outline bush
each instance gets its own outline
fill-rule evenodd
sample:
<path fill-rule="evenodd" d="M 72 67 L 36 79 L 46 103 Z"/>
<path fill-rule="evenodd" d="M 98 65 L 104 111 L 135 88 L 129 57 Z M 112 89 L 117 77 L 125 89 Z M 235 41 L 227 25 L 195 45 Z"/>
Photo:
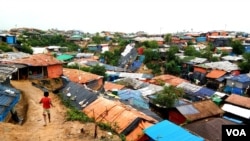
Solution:
<path fill-rule="evenodd" d="M 11 52 L 12 50 L 12 49 L 7 43 L 1 42 L 0 43 L 0 50 L 2 50 L 4 52 Z"/>
<path fill-rule="evenodd" d="M 67 120 L 69 121 L 73 121 L 88 122 L 92 122 L 95 120 L 93 119 L 88 117 L 86 114 L 79 110 L 74 108 L 71 108 L 71 109 L 67 111 Z"/>

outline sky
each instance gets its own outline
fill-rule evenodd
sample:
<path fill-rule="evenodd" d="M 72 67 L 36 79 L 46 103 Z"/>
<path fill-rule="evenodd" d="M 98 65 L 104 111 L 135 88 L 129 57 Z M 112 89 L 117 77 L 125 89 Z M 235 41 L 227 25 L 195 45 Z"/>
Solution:
<path fill-rule="evenodd" d="M 249 16 L 250 12 L 249 8 L 250 0 L 0 0 L 1 5 L 0 12 L 0 30 L 8 30 L 14 28 L 19 28 L 23 27 L 34 28 L 45 30 L 51 29 L 66 30 L 80 30 L 84 32 L 94 33 L 104 31 L 134 33 L 139 31 L 143 31 L 150 34 L 155 34 L 172 33 L 185 31 L 196 32 L 205 32 L 213 30 L 223 30 L 249 32 L 250 34 L 250 23 Z"/>

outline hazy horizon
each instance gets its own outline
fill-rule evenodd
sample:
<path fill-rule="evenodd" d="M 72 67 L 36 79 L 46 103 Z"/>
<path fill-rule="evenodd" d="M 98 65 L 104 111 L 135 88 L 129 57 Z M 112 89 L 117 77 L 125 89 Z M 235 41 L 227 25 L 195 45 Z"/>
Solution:
<path fill-rule="evenodd" d="M 0 18 L 1 22 L 0 27 L 1 30 L 8 30 L 14 28 L 20 28 L 24 27 L 29 28 L 35 28 L 43 30 L 53 29 L 64 30 L 80 30 L 84 32 L 94 33 L 104 31 L 134 33 L 139 31 L 143 31 L 150 34 L 156 34 L 180 32 L 184 31 L 197 32 L 205 32 L 213 30 L 222 30 L 235 31 L 250 32 L 250 20 L 247 19 L 248 11 L 247 0 L 241 0 L 237 1 L 233 0 L 227 1 L 205 0 L 207 1 L 189 0 L 190 1 L 182 0 L 169 1 L 163 0 L 114 0 L 91 0 L 87 1 L 75 0 L 62 0 L 58 1 L 46 0 L 9 0 L 0 2 L 5 5 L 0 8 Z"/>

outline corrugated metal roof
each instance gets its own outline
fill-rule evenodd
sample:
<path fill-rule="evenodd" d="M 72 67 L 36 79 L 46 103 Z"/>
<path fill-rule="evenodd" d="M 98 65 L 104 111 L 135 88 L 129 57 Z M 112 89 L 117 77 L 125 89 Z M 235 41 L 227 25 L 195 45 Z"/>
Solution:
<path fill-rule="evenodd" d="M 20 91 L 17 90 L 13 88 L 2 85 L 0 85 L 0 121 L 4 121 L 7 116 L 12 108 L 16 105 L 20 98 Z"/>
<path fill-rule="evenodd" d="M 179 111 L 187 120 L 192 121 L 200 119 L 215 116 L 219 116 L 217 115 L 223 114 L 223 110 L 220 109 L 213 101 L 209 100 L 203 100 L 205 101 L 194 102 L 190 104 L 187 105 L 183 105 L 175 108 L 177 108 L 177 110 L 182 109 Z M 189 108 L 184 108 L 184 107 L 188 107 Z M 198 113 L 196 112 L 199 111 Z M 190 106 L 191 105 L 193 106 Z"/>
<path fill-rule="evenodd" d="M 216 79 L 221 77 L 226 74 L 226 71 L 220 70 L 213 70 L 209 72 L 206 76 L 208 78 L 212 78 Z"/>
<path fill-rule="evenodd" d="M 125 105 L 118 101 L 113 101 L 106 99 L 102 97 L 99 97 L 99 98 L 82 110 L 86 114 L 90 117 L 95 119 L 98 122 L 102 122 L 111 124 L 111 126 L 118 134 L 122 133 L 126 130 L 134 131 L 133 130 L 139 125 L 132 125 L 136 120 L 140 120 L 146 121 L 150 123 L 154 123 L 158 122 L 158 121 L 148 116 L 143 113 L 138 111 L 135 109 Z M 126 129 L 129 127 L 130 125 L 130 129 Z M 126 132 L 130 133 L 127 131 L 126 131 Z"/>
<path fill-rule="evenodd" d="M 143 136 L 144 133 L 142 131 L 147 128 L 153 125 L 155 125 L 146 121 L 140 121 L 140 122 L 136 128 L 126 136 L 126 140 L 129 141 L 137 140 L 138 139 L 142 136 Z"/>
<path fill-rule="evenodd" d="M 200 63 L 204 63 L 208 60 L 205 58 L 201 58 L 195 57 L 194 59 L 190 60 L 190 62 L 200 64 Z"/>
<path fill-rule="evenodd" d="M 70 82 L 70 81 L 66 83 L 62 89 L 60 89 L 60 91 L 62 94 L 63 99 L 68 100 L 70 100 L 70 103 L 78 109 L 81 110 L 85 107 L 82 107 L 84 104 L 86 108 L 86 106 L 90 104 L 97 99 L 98 95 L 95 93 L 87 89 L 82 85 L 74 82 Z M 69 99 L 73 97 L 76 97 L 75 100 L 71 100 Z M 69 94 L 70 94 L 70 96 L 66 96 Z M 83 102 L 80 104 L 78 103 Z"/>
<path fill-rule="evenodd" d="M 62 64 L 62 62 L 58 60 L 53 56 L 49 54 L 35 54 L 33 55 L 32 55 L 28 57 L 18 59 L 10 60 L 9 61 L 9 62 L 19 64 L 24 64 L 30 66 L 47 66 L 59 64 Z"/>
<path fill-rule="evenodd" d="M 146 78 L 144 79 L 149 79 L 153 78 L 153 75 L 151 74 L 135 73 L 120 72 L 108 71 L 107 71 L 106 70 L 106 74 L 109 75 L 116 75 L 120 77 L 127 78 L 134 78 L 141 79 Z"/>
<path fill-rule="evenodd" d="M 232 94 L 228 96 L 225 100 L 225 102 L 226 102 L 236 105 L 248 108 L 250 109 L 250 98 L 249 97 L 241 96 L 236 94 Z"/>
<path fill-rule="evenodd" d="M 142 81 L 138 80 L 134 78 L 133 78 L 125 77 L 127 78 L 123 78 L 115 80 L 114 81 L 114 82 L 123 84 L 130 87 L 133 87 L 133 89 L 138 89 L 148 86 L 149 84 Z"/>
<path fill-rule="evenodd" d="M 126 85 L 122 85 L 110 82 L 106 81 L 105 80 L 104 87 L 105 92 L 106 91 L 110 91 L 115 90 L 113 89 L 119 90 L 123 89 L 125 86 Z"/>
<path fill-rule="evenodd" d="M 31 56 L 30 54 L 22 52 L 8 52 L 6 53 L 0 54 L 1 61 L 11 60 L 16 59 L 25 58 Z"/>
<path fill-rule="evenodd" d="M 99 78 L 103 78 L 103 76 L 101 76 L 87 72 L 86 72 L 76 69 L 63 68 L 63 75 L 65 75 L 67 77 L 73 82 L 84 84 L 91 81 L 101 79 Z"/>
<path fill-rule="evenodd" d="M 222 125 L 236 125 L 236 123 L 230 121 L 222 118 L 210 118 L 208 119 L 200 120 L 196 122 L 190 123 L 183 126 L 183 128 L 185 128 L 207 139 L 212 141 L 214 140 L 221 141 L 222 139 Z"/>
<path fill-rule="evenodd" d="M 13 73 L 17 71 L 17 68 L 9 65 L 0 64 L 0 82 L 4 82 L 7 78 L 11 76 L 12 74 Z"/>
<path fill-rule="evenodd" d="M 138 90 L 143 94 L 141 95 L 145 97 L 153 94 L 154 94 L 164 89 L 162 88 L 164 87 L 152 84 L 149 84 L 149 85 L 143 88 L 139 89 Z"/>
<path fill-rule="evenodd" d="M 78 58 L 82 58 L 80 57 L 86 58 L 90 58 L 94 56 L 94 53 L 77 53 L 76 56 Z"/>
<path fill-rule="evenodd" d="M 217 62 L 205 63 L 197 66 L 203 67 L 210 68 L 214 69 L 223 70 L 227 72 L 230 72 L 236 70 L 240 70 L 240 69 L 237 64 L 234 64 L 228 61 L 221 61 Z"/>
<path fill-rule="evenodd" d="M 232 61 L 236 61 L 243 60 L 243 57 L 241 56 L 233 56 L 227 55 L 229 56 L 223 56 L 222 58 L 223 60 Z"/>
<path fill-rule="evenodd" d="M 182 78 L 167 74 L 163 75 L 160 75 L 152 78 L 149 82 L 152 83 L 157 83 L 157 80 L 161 80 L 164 81 L 164 82 L 169 84 L 173 86 L 176 86 L 183 82 L 187 82 L 187 80 L 183 79 Z"/>
<path fill-rule="evenodd" d="M 187 130 L 167 120 L 166 120 L 156 123 L 156 124 L 145 129 L 144 132 L 145 134 L 155 141 L 203 141 L 205 140 L 201 137 L 195 135 L 191 133 Z"/>
<path fill-rule="evenodd" d="M 192 84 L 188 82 L 183 82 L 178 85 L 176 86 L 179 88 L 180 88 L 184 89 L 185 93 L 189 94 L 193 94 L 198 91 L 203 87 L 199 86 L 198 86 L 194 84 Z"/>
<path fill-rule="evenodd" d="M 97 60 L 85 59 L 86 60 L 81 59 L 83 60 L 79 62 L 78 60 L 78 62 L 82 64 L 85 64 L 89 66 L 94 66 L 99 65 L 100 66 L 104 66 L 107 71 L 115 71 L 119 72 L 122 71 L 126 71 L 126 69 L 124 68 L 119 67 L 106 64 L 98 62 Z"/>
<path fill-rule="evenodd" d="M 184 106 L 176 107 L 178 110 L 179 111 L 184 115 L 191 114 L 196 114 L 200 112 L 192 105 L 186 105 Z"/>

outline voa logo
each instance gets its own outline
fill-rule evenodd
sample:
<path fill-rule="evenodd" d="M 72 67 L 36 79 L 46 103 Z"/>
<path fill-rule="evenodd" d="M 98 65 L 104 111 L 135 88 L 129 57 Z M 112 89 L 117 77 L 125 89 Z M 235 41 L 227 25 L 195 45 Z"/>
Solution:
<path fill-rule="evenodd" d="M 247 136 L 245 130 L 243 129 L 226 129 L 226 132 L 228 136 Z"/>

